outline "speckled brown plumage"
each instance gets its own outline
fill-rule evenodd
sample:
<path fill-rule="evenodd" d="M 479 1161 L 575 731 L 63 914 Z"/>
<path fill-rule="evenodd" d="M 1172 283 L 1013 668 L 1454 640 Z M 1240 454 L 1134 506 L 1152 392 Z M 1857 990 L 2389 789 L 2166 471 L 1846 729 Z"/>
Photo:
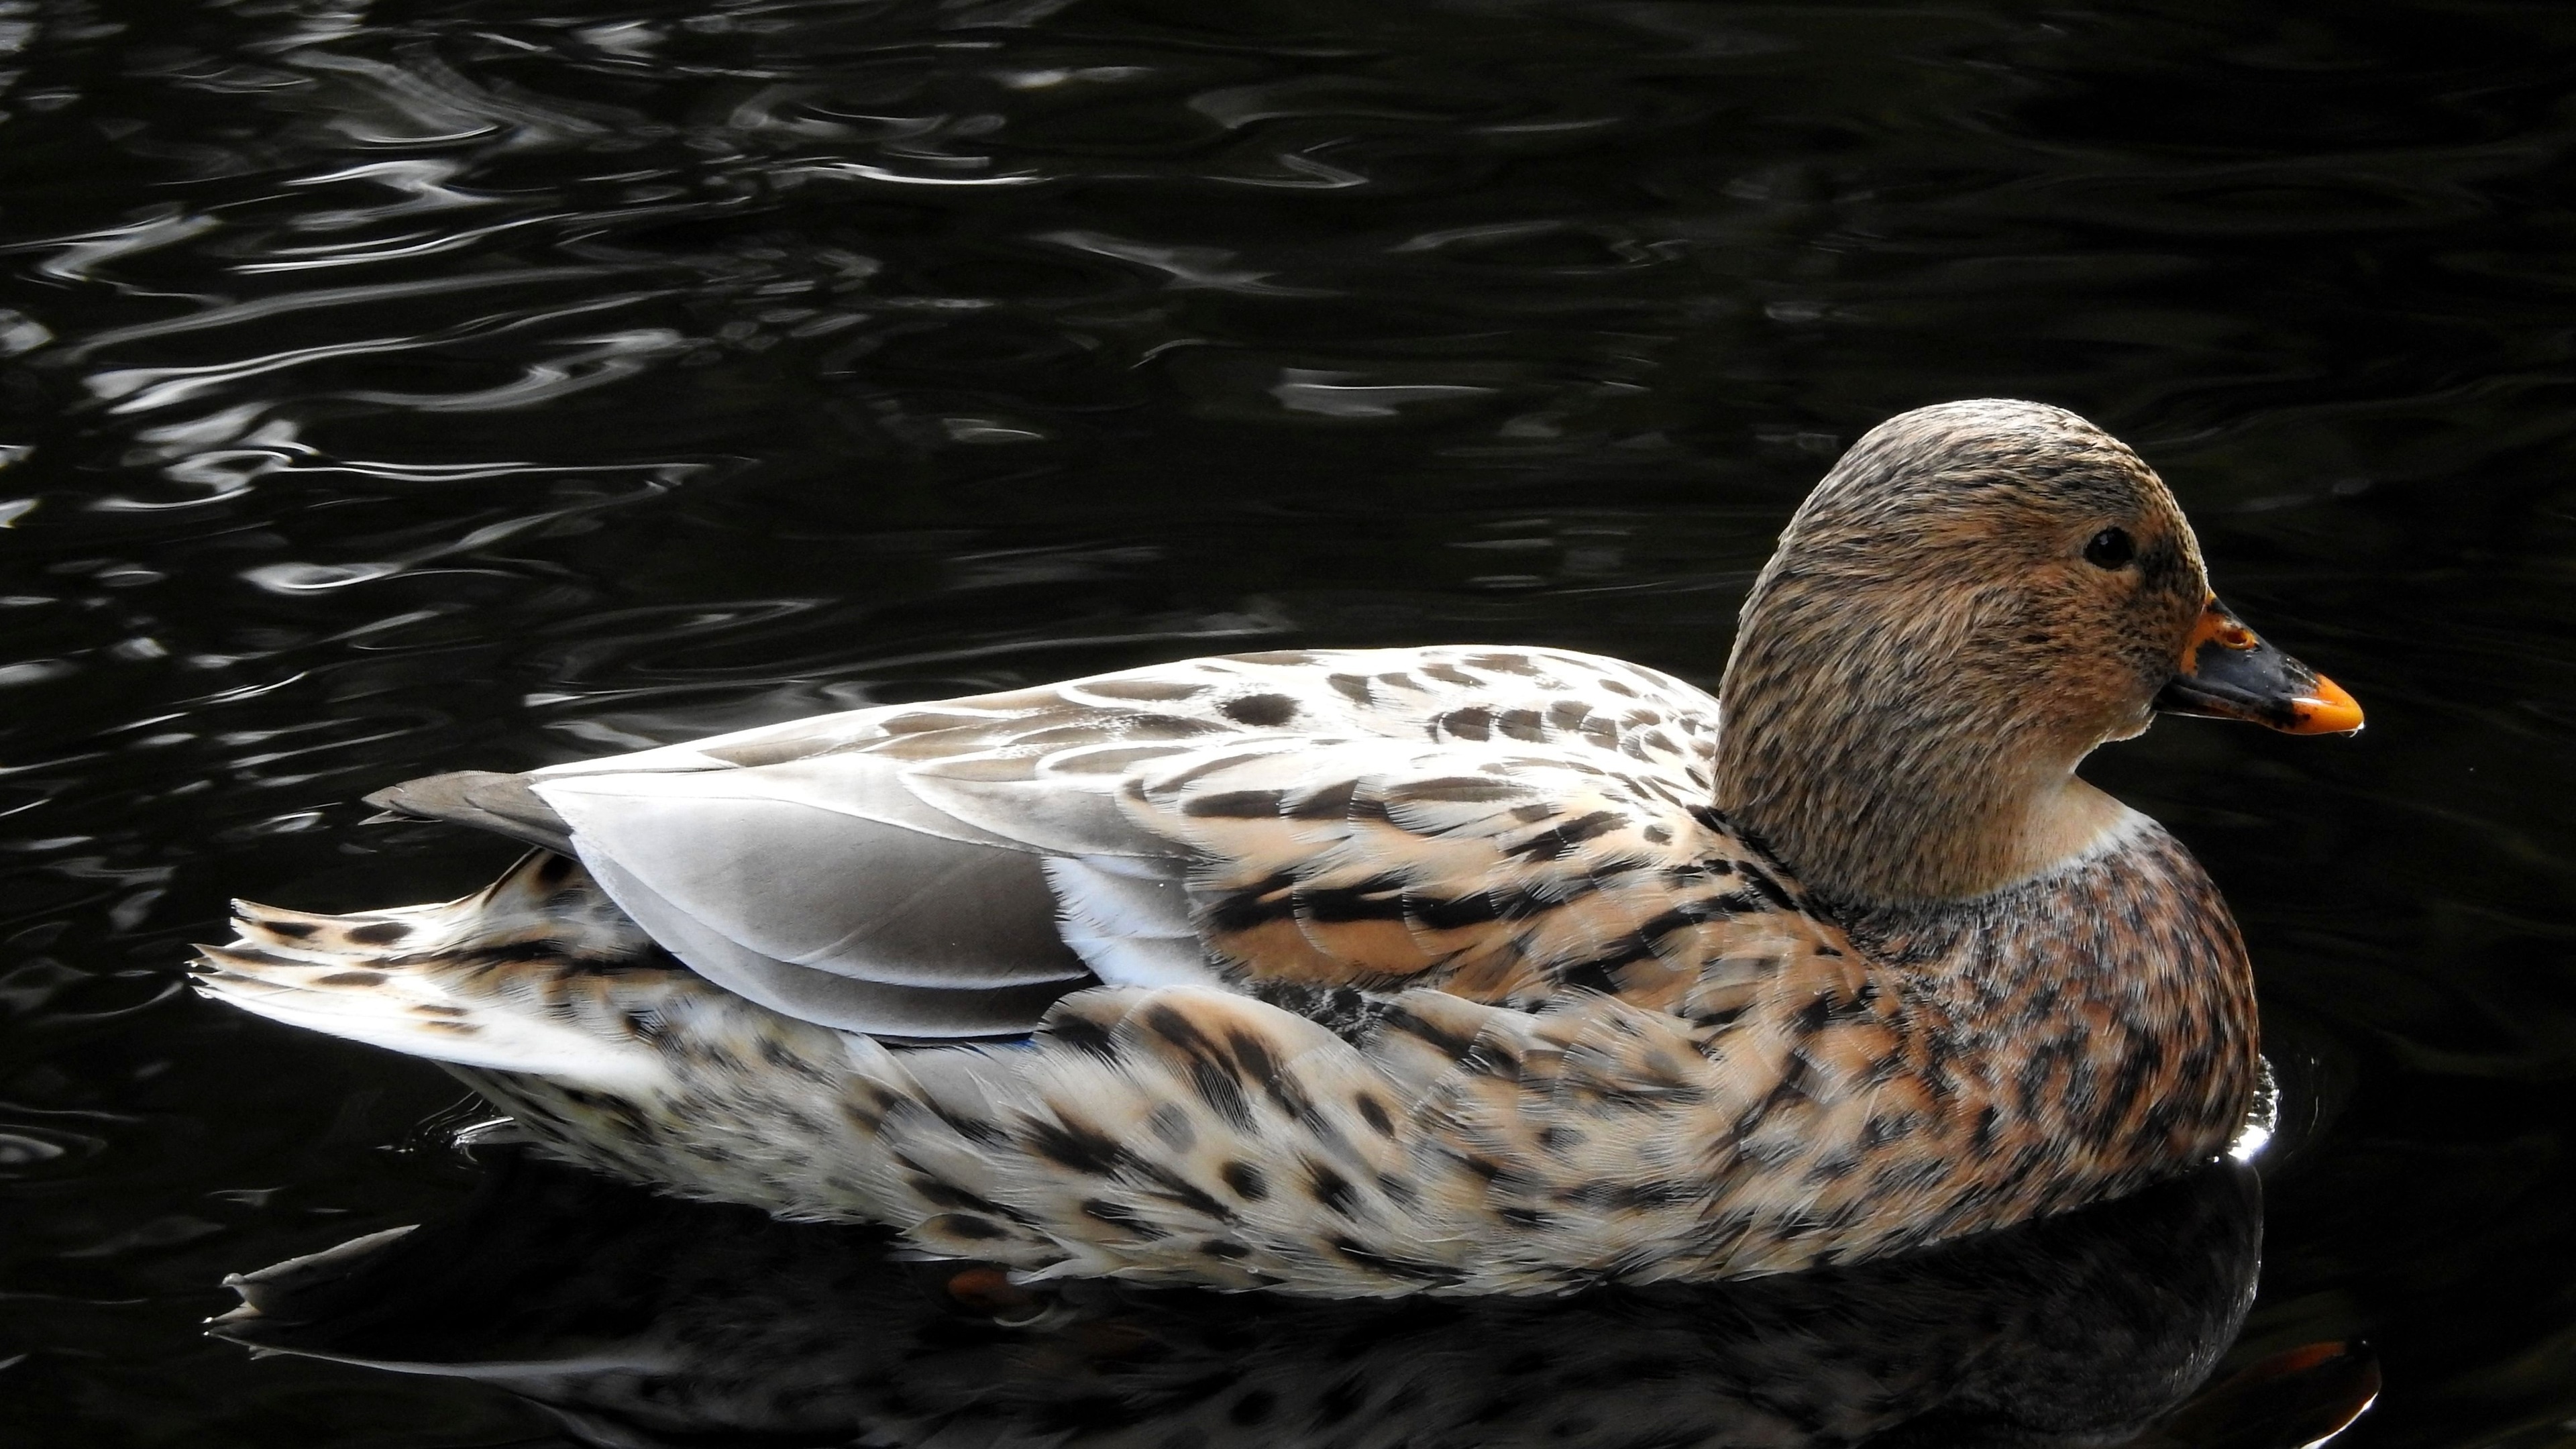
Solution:
<path fill-rule="evenodd" d="M 2189 530 L 2151 472 L 2072 415 L 2019 403 L 1913 413 L 1864 440 L 1802 509 L 1747 607 L 1722 732 L 1716 700 L 1655 670 L 1568 651 L 1482 647 L 1280 653 L 1183 662 L 994 696 L 867 710 L 511 777 L 444 777 L 378 796 L 391 807 L 562 844 L 468 901 L 332 919 L 244 906 L 237 942 L 205 954 L 206 988 L 253 1011 L 445 1060 L 557 1154 L 653 1183 L 797 1216 L 891 1221 L 923 1247 L 1044 1276 L 1093 1274 L 1337 1294 L 1564 1290 L 1593 1282 L 1764 1273 L 1881 1254 L 2116 1195 L 2217 1153 L 2246 1109 L 2257 1066 L 2251 975 L 2225 906 L 2186 850 L 2072 775 L 2085 750 L 2140 729 L 2209 599 Z"/>

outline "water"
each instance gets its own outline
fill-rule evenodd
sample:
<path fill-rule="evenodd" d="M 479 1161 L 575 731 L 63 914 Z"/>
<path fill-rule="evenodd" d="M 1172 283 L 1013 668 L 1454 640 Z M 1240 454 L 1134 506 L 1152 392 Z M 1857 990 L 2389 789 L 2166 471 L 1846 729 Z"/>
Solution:
<path fill-rule="evenodd" d="M 992 688 L 1227 648 L 1503 639 L 1614 652 L 1714 684 L 1740 593 L 1789 507 L 1859 430 L 1919 402 L 2004 393 L 2068 404 L 2138 445 L 2178 488 L 2232 604 L 2365 701 L 2372 727 L 2350 743 L 2178 720 L 2097 760 L 2094 777 L 2178 829 L 2223 883 L 2253 945 L 2285 1114 L 2264 1173 L 2260 1296 L 2224 1350 L 2212 1388 L 2168 1441 L 2289 1448 L 2371 1371 L 2384 1392 L 2339 1445 L 2576 1445 L 2571 774 L 2576 215 L 2566 208 L 2576 17 L 2550 6 L 2007 5 L 850 3 L 708 5 L 0 0 L 0 521 L 0 1391 L 0 1434 L 36 1444 L 448 1446 L 579 1442 L 572 1428 L 491 1384 L 274 1358 L 202 1336 L 224 1276 L 407 1222 L 474 1222 L 468 1197 L 498 1169 L 445 1145 L 471 1111 L 434 1067 L 270 1026 L 186 997 L 178 966 L 233 894 L 327 909 L 429 898 L 478 884 L 510 851 L 434 827 L 359 827 L 361 792 L 432 769 L 522 767 L 839 707 Z M 577 1215 L 545 1240 L 566 1266 L 635 1249 Z M 1278 1425 L 1214 1416 L 1206 1442 L 1277 1443 Z M 1588 1342 L 1591 1320 L 1512 1323 L 1541 1343 Z"/>

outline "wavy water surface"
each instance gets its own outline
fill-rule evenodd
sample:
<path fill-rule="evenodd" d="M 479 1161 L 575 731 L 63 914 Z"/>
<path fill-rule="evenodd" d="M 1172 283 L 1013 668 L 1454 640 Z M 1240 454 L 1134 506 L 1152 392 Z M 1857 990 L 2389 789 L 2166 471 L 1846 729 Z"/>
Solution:
<path fill-rule="evenodd" d="M 2225 884 L 2254 945 L 2286 1114 L 2271 1156 L 2264 1286 L 2228 1371 L 2303 1344 L 2369 1340 L 2387 1390 L 2348 1444 L 2552 1446 L 2576 1413 L 2571 792 L 2576 216 L 2566 209 L 2576 18 L 2546 5 L 2127 6 L 1076 0 L 637 4 L 630 0 L 0 0 L 0 1243 L 0 1434 L 38 1443 L 453 1445 L 555 1441 L 532 1409 L 468 1383 L 243 1358 L 199 1334 L 223 1276 L 451 1209 L 477 1173 L 444 1146 L 459 1094 L 436 1070 L 234 1016 L 185 996 L 178 966 L 232 893 L 328 908 L 453 894 L 499 864 L 494 848 L 426 827 L 359 827 L 358 794 L 431 769 L 520 767 L 807 713 L 1241 647 L 1505 638 L 1616 652 L 1713 684 L 1741 593 L 1789 508 L 1845 443 L 1885 414 L 1942 397 L 2014 393 L 2076 406 L 2141 447 L 2184 497 L 2231 602 L 2364 698 L 2372 729 L 2351 745 L 2171 723 L 2094 773 L 2180 830 Z"/>

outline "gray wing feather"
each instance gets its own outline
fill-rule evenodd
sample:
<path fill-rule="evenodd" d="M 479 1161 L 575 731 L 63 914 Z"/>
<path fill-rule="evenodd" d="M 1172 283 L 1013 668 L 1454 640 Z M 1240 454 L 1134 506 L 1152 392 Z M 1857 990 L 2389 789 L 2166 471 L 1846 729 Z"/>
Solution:
<path fill-rule="evenodd" d="M 1127 823 L 1102 781 L 1035 782 L 1028 759 L 986 756 L 914 762 L 850 750 L 846 729 L 806 730 L 748 748 L 689 746 L 517 775 L 473 771 L 412 782 L 381 793 L 375 803 L 407 814 L 480 826 L 580 857 L 614 900 L 663 946 L 710 980 L 773 1008 L 838 1029 L 920 1039 L 1008 1035 L 1032 1030 L 1054 999 L 1094 979 L 1086 963 L 1098 959 L 1122 982 L 1211 981 L 1176 882 L 1182 864 L 1117 855 L 1174 848 Z M 1061 920 L 1044 850 L 1103 851 L 1090 895 L 1115 886 L 1136 901 L 1113 917 L 1154 937 L 1130 942 L 1096 919 L 1080 930 Z"/>
<path fill-rule="evenodd" d="M 905 769 L 899 775 L 907 792 L 957 826 L 979 828 L 1002 840 L 1052 855 L 1171 857 L 1176 853 L 1173 843 L 1138 826 L 1121 809 L 1115 795 L 1102 785 L 1118 783 L 1096 777 L 1088 780 L 1052 775 L 1028 778 L 985 778 L 965 768 L 986 762 L 972 761 Z M 1001 760 L 991 765 L 1027 769 L 1025 760 Z"/>
<path fill-rule="evenodd" d="M 801 1019 L 842 1030 L 887 1037 L 935 1040 L 1017 1035 L 1033 1030 L 1068 985 L 1064 981 L 971 990 L 918 987 L 859 980 L 781 961 L 752 950 L 703 924 L 608 859 L 589 864 L 595 880 L 653 937 L 707 979 L 756 1002 Z"/>
<path fill-rule="evenodd" d="M 672 909 L 769 960 L 854 979 L 923 988 L 973 989 L 1080 980 L 1086 970 L 1056 931 L 1056 909 L 1038 857 L 1025 851 L 938 838 L 880 821 L 734 790 L 747 771 L 626 776 L 604 775 L 541 782 L 538 788 L 572 825 L 574 851 L 595 871 L 606 861 Z"/>
<path fill-rule="evenodd" d="M 627 794 L 655 793 L 712 800 L 772 800 L 898 827 L 907 832 L 967 844 L 1024 849 L 1023 843 L 978 827 L 931 804 L 906 786 L 901 763 L 848 753 L 775 762 L 746 768 L 705 761 L 691 767 L 683 756 L 657 769 L 602 768 L 603 761 L 541 770 L 522 777 L 541 800 L 556 790 L 612 789 Z"/>
<path fill-rule="evenodd" d="M 461 771 L 409 780 L 365 797 L 367 803 L 403 816 L 471 825 L 558 852 L 570 853 L 570 830 L 558 814 L 530 789 L 527 776 L 501 772 Z"/>

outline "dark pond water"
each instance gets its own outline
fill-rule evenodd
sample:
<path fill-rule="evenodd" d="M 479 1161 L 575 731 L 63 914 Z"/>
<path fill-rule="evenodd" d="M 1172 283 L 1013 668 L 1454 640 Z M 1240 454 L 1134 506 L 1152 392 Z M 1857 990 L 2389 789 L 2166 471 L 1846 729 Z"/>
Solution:
<path fill-rule="evenodd" d="M 0 1437 L 33 1444 L 358 1445 L 921 1442 L 971 1399 L 949 1442 L 1289 1443 L 1311 1400 L 1342 1415 L 1316 1443 L 1675 1442 L 1838 1442 L 1937 1403 L 1904 1443 L 1981 1442 L 1977 1404 L 2111 1403 L 2144 1417 L 2219 1376 L 2160 1443 L 2292 1449 L 2376 1373 L 2385 1390 L 2343 1445 L 2576 1445 L 2576 829 L 2576 489 L 2576 14 L 2559 5 L 1926 5 L 1098 0 L 653 4 L 627 0 L 0 0 L 0 727 Z M 1913 404 L 1994 393 L 2068 404 L 2136 443 L 2178 488 L 2232 603 L 2364 699 L 2372 728 L 2350 743 L 2172 721 L 2091 772 L 2180 831 L 2226 887 L 2254 947 L 2285 1118 L 2263 1169 L 2260 1291 L 2238 1332 L 2254 1209 L 2232 1177 L 2154 1200 L 2147 1213 L 1897 1275 L 1645 1304 L 1450 1308 L 1354 1319 L 1251 1301 L 1075 1301 L 1026 1329 L 934 1312 L 870 1240 L 659 1203 L 449 1147 L 472 1110 L 436 1068 L 255 1021 L 185 995 L 179 965 L 233 894 L 323 908 L 431 898 L 478 884 L 510 851 L 436 827 L 360 827 L 359 793 L 432 769 L 523 767 L 866 702 L 927 697 L 1233 648 L 1506 639 L 1620 653 L 1714 685 L 1739 595 L 1792 503 L 1860 429 Z M 444 1236 L 317 1288 L 351 1357 L 590 1364 L 544 1380 L 393 1374 L 206 1339 L 225 1275 L 423 1220 Z M 1551 1369 L 1647 1344 L 1620 1375 Z"/>

